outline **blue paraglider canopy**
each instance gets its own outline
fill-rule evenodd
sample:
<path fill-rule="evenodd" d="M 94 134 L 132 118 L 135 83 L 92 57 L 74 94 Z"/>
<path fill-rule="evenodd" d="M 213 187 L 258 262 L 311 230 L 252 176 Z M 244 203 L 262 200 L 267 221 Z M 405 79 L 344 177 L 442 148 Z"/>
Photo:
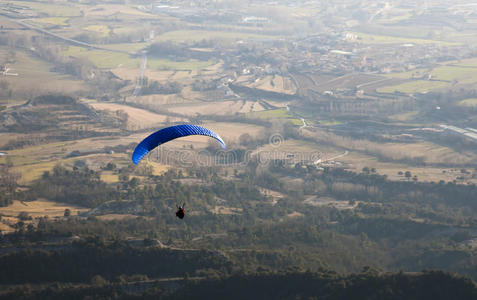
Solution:
<path fill-rule="evenodd" d="M 217 140 L 221 145 L 224 150 L 226 146 L 224 142 L 219 135 L 212 131 L 206 128 L 200 126 L 183 124 L 164 128 L 152 134 L 147 137 L 137 145 L 133 153 L 132 158 L 132 162 L 137 165 L 145 155 L 158 146 L 162 144 L 177 138 L 186 136 L 195 135 L 199 135 L 208 136 L 213 138 Z"/>

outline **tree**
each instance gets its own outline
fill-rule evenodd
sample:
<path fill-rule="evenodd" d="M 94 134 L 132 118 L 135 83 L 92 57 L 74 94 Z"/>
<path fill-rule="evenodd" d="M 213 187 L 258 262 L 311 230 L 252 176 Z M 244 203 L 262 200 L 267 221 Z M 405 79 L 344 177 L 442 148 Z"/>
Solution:
<path fill-rule="evenodd" d="M 103 286 L 107 284 L 109 282 L 100 275 L 96 275 L 92 277 L 91 281 L 92 285 L 97 286 Z"/>
<path fill-rule="evenodd" d="M 68 208 L 66 208 L 64 212 L 64 217 L 70 217 L 71 215 L 71 210 Z"/>
<path fill-rule="evenodd" d="M 105 170 L 113 170 L 117 168 L 116 164 L 112 163 L 114 162 L 110 162 L 106 165 Z"/>
<path fill-rule="evenodd" d="M 19 219 L 23 221 L 28 220 L 30 220 L 33 219 L 29 216 L 27 212 L 20 212 L 18 216 L 18 220 Z"/>

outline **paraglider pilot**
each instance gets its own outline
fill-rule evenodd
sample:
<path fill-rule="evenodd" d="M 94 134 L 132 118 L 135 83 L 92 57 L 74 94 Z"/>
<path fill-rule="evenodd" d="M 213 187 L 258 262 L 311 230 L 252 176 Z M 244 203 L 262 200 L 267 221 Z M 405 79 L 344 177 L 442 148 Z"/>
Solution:
<path fill-rule="evenodd" d="M 185 208 L 185 201 L 182 206 L 180 206 L 176 204 L 176 206 L 178 210 L 176 213 L 176 216 L 181 219 L 183 219 L 185 215 L 185 211 L 184 206 Z"/>

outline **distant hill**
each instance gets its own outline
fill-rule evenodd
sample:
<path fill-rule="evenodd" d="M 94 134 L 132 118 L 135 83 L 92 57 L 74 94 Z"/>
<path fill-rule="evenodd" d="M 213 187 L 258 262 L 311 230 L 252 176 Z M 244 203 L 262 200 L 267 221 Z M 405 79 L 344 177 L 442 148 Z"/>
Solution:
<path fill-rule="evenodd" d="M 439 271 L 431 271 L 422 273 L 388 273 L 381 275 L 372 272 L 368 272 L 343 276 L 332 273 L 295 273 L 280 275 L 248 275 L 235 276 L 221 280 L 210 280 L 187 284 L 182 288 L 170 295 L 170 299 L 302 299 L 391 299 L 395 300 L 400 299 L 477 299 L 477 285 L 470 279 Z"/>
<path fill-rule="evenodd" d="M 343 276 L 332 272 L 314 273 L 296 273 L 252 275 L 238 275 L 223 279 L 212 279 L 198 280 L 194 278 L 174 278 L 159 280 L 127 281 L 112 284 L 100 277 L 93 278 L 91 285 L 74 285 L 68 284 L 48 286 L 33 289 L 29 286 L 15 288 L 0 294 L 0 299 L 83 299 L 87 298 L 102 299 L 230 299 L 323 299 L 331 300 L 346 299 L 370 299 L 391 300 L 410 299 L 416 300 L 425 299 L 433 300 L 446 299 L 477 299 L 477 285 L 470 279 L 439 271 L 433 271 L 421 273 L 387 273 L 381 275 L 370 271 L 362 273 Z"/>

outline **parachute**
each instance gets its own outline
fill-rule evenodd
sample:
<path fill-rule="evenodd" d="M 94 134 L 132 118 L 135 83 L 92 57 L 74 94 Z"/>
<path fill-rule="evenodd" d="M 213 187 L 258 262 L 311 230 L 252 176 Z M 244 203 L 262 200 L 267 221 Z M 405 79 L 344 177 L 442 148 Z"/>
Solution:
<path fill-rule="evenodd" d="M 224 142 L 219 135 L 208 129 L 200 126 L 183 124 L 164 128 L 150 135 L 140 142 L 136 147 L 133 153 L 132 158 L 132 162 L 137 165 L 145 155 L 158 146 L 162 144 L 170 141 L 177 138 L 192 135 L 199 135 L 208 136 L 213 138 L 217 140 L 221 145 L 224 150 L 226 147 Z"/>

